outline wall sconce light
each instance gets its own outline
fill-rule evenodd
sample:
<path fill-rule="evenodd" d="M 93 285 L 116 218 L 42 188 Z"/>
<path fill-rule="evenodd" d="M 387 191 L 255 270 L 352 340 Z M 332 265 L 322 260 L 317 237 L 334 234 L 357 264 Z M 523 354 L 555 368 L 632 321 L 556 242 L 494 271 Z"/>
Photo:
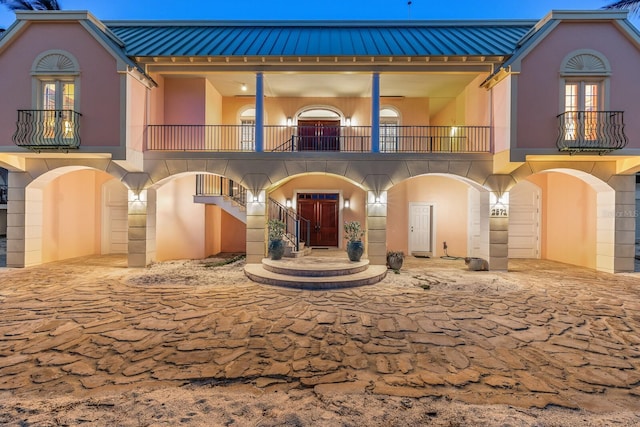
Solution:
<path fill-rule="evenodd" d="M 248 91 L 247 90 L 247 85 L 244 83 L 242 83 L 241 86 L 241 90 L 244 92 Z"/>
<path fill-rule="evenodd" d="M 351 126 L 351 119 L 350 117 L 346 117 L 345 122 L 346 126 L 349 127 Z"/>
<path fill-rule="evenodd" d="M 288 127 L 291 127 L 292 125 L 292 119 L 291 117 L 287 117 L 286 122 Z"/>
<path fill-rule="evenodd" d="M 286 199 L 285 205 L 287 208 L 291 208 L 292 207 L 292 203 L 291 199 L 287 198 L 289 199 Z"/>
<path fill-rule="evenodd" d="M 348 209 L 350 206 L 350 200 L 348 199 L 344 199 L 344 208 Z"/>

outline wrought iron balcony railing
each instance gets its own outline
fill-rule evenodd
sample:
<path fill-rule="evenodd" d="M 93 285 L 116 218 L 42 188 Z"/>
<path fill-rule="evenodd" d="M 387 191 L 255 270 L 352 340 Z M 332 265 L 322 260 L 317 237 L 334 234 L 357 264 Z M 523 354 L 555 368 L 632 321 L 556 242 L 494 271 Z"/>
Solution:
<path fill-rule="evenodd" d="M 7 204 L 8 200 L 8 186 L 6 185 L 0 185 L 0 205 Z"/>
<path fill-rule="evenodd" d="M 557 146 L 560 151 L 568 151 L 573 153 L 582 152 L 593 152 L 604 153 L 623 148 L 627 145 L 628 140 L 624 132 L 624 113 L 620 111 L 570 111 L 558 115 L 559 135 L 557 141 Z"/>
<path fill-rule="evenodd" d="M 18 146 L 32 149 L 37 151 L 47 149 L 77 149 L 80 145 L 80 137 L 79 130 L 81 113 L 71 110 L 18 110 L 17 130 L 13 137 L 14 143 Z"/>
<path fill-rule="evenodd" d="M 491 128 L 487 126 L 406 126 L 384 125 L 379 128 L 380 153 L 484 153 L 491 152 Z M 147 129 L 147 137 L 146 150 L 173 151 L 247 151 L 251 152 L 255 150 L 255 130 L 253 126 L 233 125 L 150 125 Z M 264 141 L 264 151 L 290 152 L 307 151 L 363 152 L 372 152 L 372 126 L 314 126 L 316 127 L 267 125 L 263 127 Z"/>

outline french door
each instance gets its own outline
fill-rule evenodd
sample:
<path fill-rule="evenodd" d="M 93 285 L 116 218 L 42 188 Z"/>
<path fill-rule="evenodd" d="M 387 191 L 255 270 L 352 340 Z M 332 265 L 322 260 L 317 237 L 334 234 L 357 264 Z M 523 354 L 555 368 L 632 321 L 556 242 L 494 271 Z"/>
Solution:
<path fill-rule="evenodd" d="M 71 81 L 64 81 L 57 80 L 53 81 L 43 81 L 41 84 L 41 96 L 40 101 L 42 110 L 42 116 L 43 134 L 45 139 L 57 140 L 64 139 L 73 139 L 75 131 L 74 115 L 75 105 L 75 84 Z"/>
<path fill-rule="evenodd" d="M 340 151 L 340 120 L 298 120 L 298 138 L 299 140 L 298 151 Z"/>
<path fill-rule="evenodd" d="M 577 81 L 575 82 L 567 82 L 565 85 L 565 95 L 564 99 L 565 109 L 565 140 L 571 141 L 580 140 L 598 140 L 598 112 L 601 108 L 602 97 L 601 94 L 601 85 L 599 82 Z"/>
<path fill-rule="evenodd" d="M 338 206 L 339 194 L 326 194 L 306 193 L 297 195 L 297 208 L 298 214 L 309 221 L 309 228 L 310 242 L 305 242 L 309 246 L 323 246 L 338 247 Z M 307 235 L 306 223 L 303 222 L 302 227 L 301 234 L 305 240 Z"/>

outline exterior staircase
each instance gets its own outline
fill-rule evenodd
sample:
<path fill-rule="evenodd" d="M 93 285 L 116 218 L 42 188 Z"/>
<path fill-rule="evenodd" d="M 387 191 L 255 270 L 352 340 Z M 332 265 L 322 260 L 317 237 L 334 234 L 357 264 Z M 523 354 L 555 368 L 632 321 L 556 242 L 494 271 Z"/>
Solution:
<path fill-rule="evenodd" d="M 245 264 L 245 275 L 255 282 L 264 284 L 298 289 L 311 290 L 336 289 L 370 285 L 380 282 L 387 275 L 387 267 L 380 265 L 369 265 L 369 261 L 365 259 L 358 262 L 350 262 L 345 252 L 344 257 L 319 257 L 309 256 L 302 258 L 293 258 L 277 260 L 266 258 L 259 264 Z"/>
<path fill-rule="evenodd" d="M 196 178 L 196 191 L 194 197 L 194 203 L 211 204 L 215 204 L 228 213 L 240 221 L 246 224 L 246 189 L 233 181 L 227 178 L 211 175 L 199 174 Z"/>

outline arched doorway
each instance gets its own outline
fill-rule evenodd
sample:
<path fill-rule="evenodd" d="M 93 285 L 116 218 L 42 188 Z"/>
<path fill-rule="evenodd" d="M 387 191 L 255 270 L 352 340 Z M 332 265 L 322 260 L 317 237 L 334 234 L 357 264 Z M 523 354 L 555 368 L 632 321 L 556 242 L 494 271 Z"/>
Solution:
<path fill-rule="evenodd" d="M 341 130 L 342 114 L 329 107 L 313 107 L 301 111 L 297 116 L 297 146 L 299 151 L 340 151 Z"/>
<path fill-rule="evenodd" d="M 547 259 L 604 271 L 614 272 L 616 232 L 615 216 L 616 208 L 616 192 L 611 186 L 593 175 L 582 171 L 569 169 L 549 169 L 527 177 L 527 180 L 541 188 L 541 258 Z"/>
<path fill-rule="evenodd" d="M 489 252 L 489 193 L 487 189 L 468 179 L 450 174 L 428 174 L 411 178 L 399 183 L 387 191 L 388 206 L 387 229 L 387 250 L 400 250 L 410 255 L 421 256 L 438 257 L 446 254 L 459 257 L 473 256 L 488 258 Z"/>
<path fill-rule="evenodd" d="M 45 173 L 37 178 L 25 188 L 25 224 L 24 265 L 27 266 L 77 257 L 102 253 L 102 242 L 109 230 L 103 229 L 103 215 L 104 207 L 102 197 L 104 185 L 112 181 L 126 191 L 125 186 L 106 172 L 83 166 L 69 166 L 55 169 Z"/>

